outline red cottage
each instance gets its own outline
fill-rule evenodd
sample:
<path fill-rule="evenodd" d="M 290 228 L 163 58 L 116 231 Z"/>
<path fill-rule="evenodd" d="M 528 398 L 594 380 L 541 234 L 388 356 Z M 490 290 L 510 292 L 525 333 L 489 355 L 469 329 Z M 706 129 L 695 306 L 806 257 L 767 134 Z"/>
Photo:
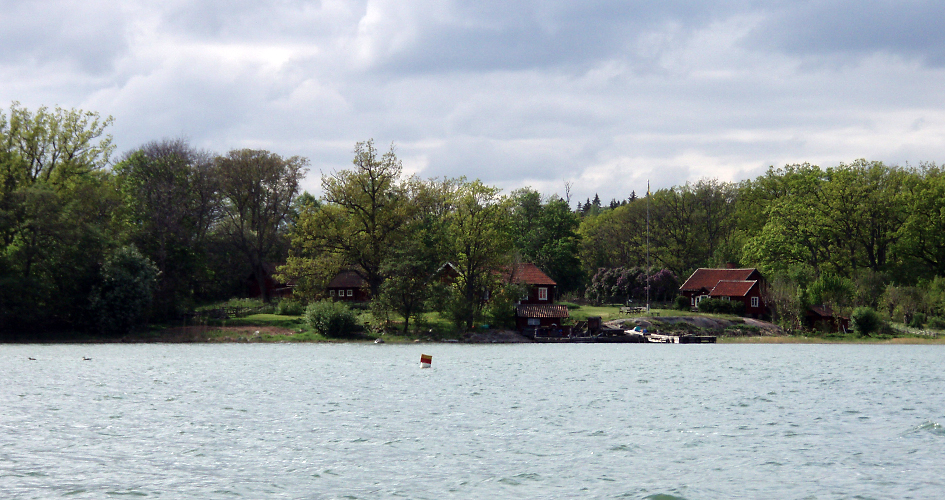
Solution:
<path fill-rule="evenodd" d="M 336 275 L 327 286 L 329 297 L 337 300 L 351 302 L 364 302 L 370 300 L 370 292 L 367 282 L 358 274 L 354 271 L 350 270 L 343 270 Z"/>
<path fill-rule="evenodd" d="M 755 268 L 733 269 L 715 269 L 701 268 L 696 270 L 680 288 L 680 294 L 689 298 L 691 307 L 696 307 L 698 303 L 707 298 L 739 301 L 744 304 L 744 311 L 746 315 L 758 317 L 768 313 L 764 302 L 765 282 L 759 271 Z"/>
<path fill-rule="evenodd" d="M 516 327 L 520 330 L 542 326 L 560 326 L 565 318 L 570 317 L 566 306 L 553 303 L 556 296 L 557 283 L 532 263 L 523 263 L 507 267 L 505 279 L 510 283 L 519 283 L 525 285 L 526 293 L 520 300 L 516 308 Z"/>

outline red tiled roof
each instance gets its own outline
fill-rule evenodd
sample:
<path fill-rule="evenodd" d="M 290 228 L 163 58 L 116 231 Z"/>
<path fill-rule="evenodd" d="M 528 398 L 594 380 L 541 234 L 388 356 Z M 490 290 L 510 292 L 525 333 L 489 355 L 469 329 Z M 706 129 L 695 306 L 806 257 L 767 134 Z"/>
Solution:
<path fill-rule="evenodd" d="M 569 313 L 565 305 L 546 304 L 527 304 L 517 306 L 516 314 L 518 317 L 531 318 L 564 318 L 569 317 Z"/>
<path fill-rule="evenodd" d="M 367 282 L 354 271 L 341 271 L 334 277 L 328 285 L 328 288 L 359 288 L 367 286 Z"/>
<path fill-rule="evenodd" d="M 535 265 L 531 263 L 520 263 L 506 269 L 506 274 L 510 281 L 532 285 L 538 285 L 557 286 L 555 282 Z"/>
<path fill-rule="evenodd" d="M 757 284 L 757 281 L 730 280 L 726 281 L 718 281 L 718 284 L 713 288 L 709 294 L 712 297 L 745 297 L 751 289 Z"/>
<path fill-rule="evenodd" d="M 747 280 L 752 273 L 757 270 L 753 268 L 739 269 L 718 269 L 698 268 L 680 288 L 680 290 L 689 291 L 697 291 L 704 288 L 711 291 L 720 281 L 742 281 Z"/>

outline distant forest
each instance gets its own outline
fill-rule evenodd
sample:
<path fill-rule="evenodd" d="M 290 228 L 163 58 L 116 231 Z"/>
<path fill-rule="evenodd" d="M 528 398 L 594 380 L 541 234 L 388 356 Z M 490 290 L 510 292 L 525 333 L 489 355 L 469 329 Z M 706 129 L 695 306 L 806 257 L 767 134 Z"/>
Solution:
<path fill-rule="evenodd" d="M 806 306 L 822 303 L 842 312 L 861 306 L 875 308 L 889 318 L 907 322 L 918 316 L 945 317 L 945 175 L 935 163 L 903 168 L 864 159 L 826 169 L 807 164 L 772 167 L 761 177 L 732 184 L 709 179 L 602 203 L 598 196 L 578 202 L 524 188 L 506 194 L 475 179 L 405 177 L 393 146 L 381 153 L 371 140 L 354 145 L 352 167 L 322 177 L 321 199 L 299 191 L 309 161 L 262 150 L 238 149 L 224 154 L 200 151 L 183 140 L 156 140 L 118 156 L 107 130 L 113 119 L 80 110 L 40 108 L 32 112 L 15 102 L 0 118 L 0 332 L 50 329 L 120 334 L 141 323 L 170 321 L 201 305 L 247 294 L 253 280 L 259 287 L 278 264 L 277 277 L 296 283 L 295 300 L 308 302 L 324 298 L 327 282 L 342 268 L 360 272 L 375 299 L 374 309 L 409 316 L 431 309 L 444 311 L 469 327 L 512 303 L 521 292 L 499 282 L 497 271 L 515 262 L 534 262 L 558 283 L 561 297 L 599 301 L 640 295 L 640 288 L 625 284 L 621 290 L 602 289 L 603 276 L 651 276 L 653 297 L 670 302 L 679 283 L 697 268 L 730 265 L 759 268 L 769 281 L 768 301 L 778 323 L 798 328 Z M 431 278 L 445 261 L 453 264 L 459 277 L 448 286 Z"/>

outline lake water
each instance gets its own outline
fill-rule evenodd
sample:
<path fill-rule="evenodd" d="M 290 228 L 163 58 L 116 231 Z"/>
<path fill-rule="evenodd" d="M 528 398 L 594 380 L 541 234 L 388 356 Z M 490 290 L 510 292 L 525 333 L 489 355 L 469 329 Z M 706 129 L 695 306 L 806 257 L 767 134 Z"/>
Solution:
<path fill-rule="evenodd" d="M 285 345 L 141 345 L 1 345 L 0 355 L 0 499 L 145 497 L 206 499 L 457 498 L 798 499 L 945 498 L 945 348 L 939 346 L 586 344 L 558 345 Z M 419 368 L 420 353 L 433 355 L 432 369 Z"/>

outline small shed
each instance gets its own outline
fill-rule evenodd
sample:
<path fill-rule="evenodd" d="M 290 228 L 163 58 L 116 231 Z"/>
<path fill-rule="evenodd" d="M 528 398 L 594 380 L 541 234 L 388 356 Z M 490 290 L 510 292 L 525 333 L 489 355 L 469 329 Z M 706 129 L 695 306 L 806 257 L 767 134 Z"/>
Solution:
<path fill-rule="evenodd" d="M 520 330 L 542 326 L 561 326 L 563 320 L 569 317 L 569 313 L 565 305 L 555 304 L 520 304 L 516 306 L 516 327 Z"/>
<path fill-rule="evenodd" d="M 805 323 L 807 327 L 814 329 L 826 327 L 832 331 L 850 331 L 850 319 L 840 315 L 825 305 L 815 305 L 808 308 L 805 315 Z"/>

